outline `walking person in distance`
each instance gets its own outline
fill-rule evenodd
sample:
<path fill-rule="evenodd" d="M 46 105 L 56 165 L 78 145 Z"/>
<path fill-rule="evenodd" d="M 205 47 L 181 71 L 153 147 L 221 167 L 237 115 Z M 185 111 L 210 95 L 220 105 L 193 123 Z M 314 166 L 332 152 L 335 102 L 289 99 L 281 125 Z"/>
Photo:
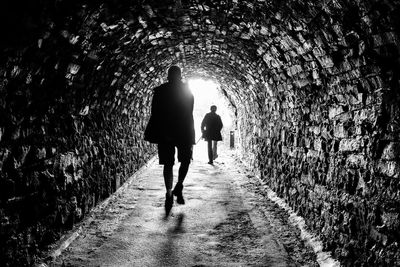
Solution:
<path fill-rule="evenodd" d="M 218 108 L 213 104 L 210 108 L 210 112 L 206 114 L 201 124 L 202 137 L 207 141 L 207 148 L 208 152 L 209 164 L 213 164 L 214 160 L 218 157 L 217 146 L 217 141 L 222 141 L 221 130 L 223 126 L 222 121 L 220 117 L 216 112 Z"/>

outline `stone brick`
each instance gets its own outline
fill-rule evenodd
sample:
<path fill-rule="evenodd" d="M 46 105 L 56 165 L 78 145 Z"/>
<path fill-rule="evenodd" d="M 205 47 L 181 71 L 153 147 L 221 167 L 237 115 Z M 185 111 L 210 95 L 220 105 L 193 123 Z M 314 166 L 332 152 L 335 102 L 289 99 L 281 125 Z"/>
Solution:
<path fill-rule="evenodd" d="M 362 143 L 361 139 L 357 138 L 358 139 L 342 139 L 340 142 L 339 147 L 339 151 L 344 152 L 355 152 L 361 149 Z"/>
<path fill-rule="evenodd" d="M 339 125 L 335 125 L 334 128 L 333 136 L 337 138 L 346 138 L 348 137 L 348 133 L 345 128 L 343 124 L 337 124 Z"/>
<path fill-rule="evenodd" d="M 344 113 L 343 108 L 340 106 L 336 107 L 331 107 L 329 110 L 329 119 L 333 119 L 339 115 L 343 113 Z"/>
<path fill-rule="evenodd" d="M 348 167 L 355 168 L 366 168 L 367 164 L 367 159 L 366 161 L 365 155 L 361 154 L 352 154 L 348 156 L 346 160 L 346 164 Z"/>
<path fill-rule="evenodd" d="M 400 224 L 400 213 L 398 212 L 383 212 L 382 217 L 382 223 L 386 226 L 389 231 L 397 232 L 399 228 Z"/>
<path fill-rule="evenodd" d="M 382 160 L 377 163 L 377 171 L 382 174 L 392 178 L 399 178 L 400 172 L 400 166 L 398 162 L 394 161 L 384 161 Z"/>
<path fill-rule="evenodd" d="M 400 152 L 400 143 L 396 142 L 391 142 L 384 148 L 381 159 L 382 158 L 384 160 L 394 160 L 399 158 Z"/>

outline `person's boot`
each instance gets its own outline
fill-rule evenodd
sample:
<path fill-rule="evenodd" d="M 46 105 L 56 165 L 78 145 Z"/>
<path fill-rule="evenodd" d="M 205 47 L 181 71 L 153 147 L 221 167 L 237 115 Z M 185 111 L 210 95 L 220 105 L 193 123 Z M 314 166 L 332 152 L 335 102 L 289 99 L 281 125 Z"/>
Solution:
<path fill-rule="evenodd" d="M 173 191 L 172 190 L 173 196 L 174 194 L 177 198 L 177 203 L 179 204 L 183 204 L 181 205 L 185 204 L 185 201 L 182 194 L 183 186 L 183 184 L 181 183 L 177 183 Z"/>
<path fill-rule="evenodd" d="M 165 202 L 165 208 L 166 218 L 169 215 L 173 205 L 173 197 L 172 193 L 170 196 L 167 192 Z"/>

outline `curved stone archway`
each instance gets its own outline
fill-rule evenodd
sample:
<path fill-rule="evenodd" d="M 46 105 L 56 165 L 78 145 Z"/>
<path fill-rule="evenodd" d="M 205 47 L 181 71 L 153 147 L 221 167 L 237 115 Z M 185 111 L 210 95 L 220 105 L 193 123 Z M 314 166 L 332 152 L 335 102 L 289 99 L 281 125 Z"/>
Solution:
<path fill-rule="evenodd" d="M 43 1 L 38 5 L 18 3 L 4 4 L 1 26 L 6 34 L 1 44 L 0 91 L 0 134 L 1 200 L 0 205 L 1 231 L 1 253 L 5 262 L 25 265 L 47 245 L 82 218 L 97 203 L 111 194 L 154 153 L 154 148 L 141 139 L 148 117 L 153 87 L 164 81 L 166 69 L 173 64 L 181 65 L 186 77 L 199 76 L 217 80 L 236 117 L 241 149 L 251 167 L 306 220 L 308 226 L 322 237 L 325 247 L 346 265 L 366 265 L 395 264 L 399 262 L 399 119 L 399 4 L 394 1 L 351 1 L 341 0 L 319 1 L 217 1 L 184 0 L 166 1 Z"/>

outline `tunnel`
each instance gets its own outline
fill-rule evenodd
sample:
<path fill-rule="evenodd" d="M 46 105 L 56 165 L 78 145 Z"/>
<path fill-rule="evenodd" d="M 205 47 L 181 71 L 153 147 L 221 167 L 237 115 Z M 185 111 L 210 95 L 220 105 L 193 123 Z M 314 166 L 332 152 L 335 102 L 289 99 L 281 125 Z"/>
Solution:
<path fill-rule="evenodd" d="M 234 117 L 235 144 L 247 166 L 306 220 L 307 227 L 321 238 L 324 248 L 345 266 L 400 266 L 400 86 L 399 82 L 400 66 L 400 2 L 388 0 L 326 0 L 320 1 L 280 0 L 167 0 L 163 1 L 143 0 L 52 0 L 30 1 L 1 1 L 0 113 L 0 261 L 2 266 L 31 266 L 46 247 L 87 216 L 92 208 L 115 192 L 127 179 L 156 154 L 156 147 L 143 140 L 143 133 L 150 115 L 150 106 L 154 87 L 166 81 L 166 71 L 172 65 L 181 66 L 184 77 L 198 77 L 216 82 Z"/>

